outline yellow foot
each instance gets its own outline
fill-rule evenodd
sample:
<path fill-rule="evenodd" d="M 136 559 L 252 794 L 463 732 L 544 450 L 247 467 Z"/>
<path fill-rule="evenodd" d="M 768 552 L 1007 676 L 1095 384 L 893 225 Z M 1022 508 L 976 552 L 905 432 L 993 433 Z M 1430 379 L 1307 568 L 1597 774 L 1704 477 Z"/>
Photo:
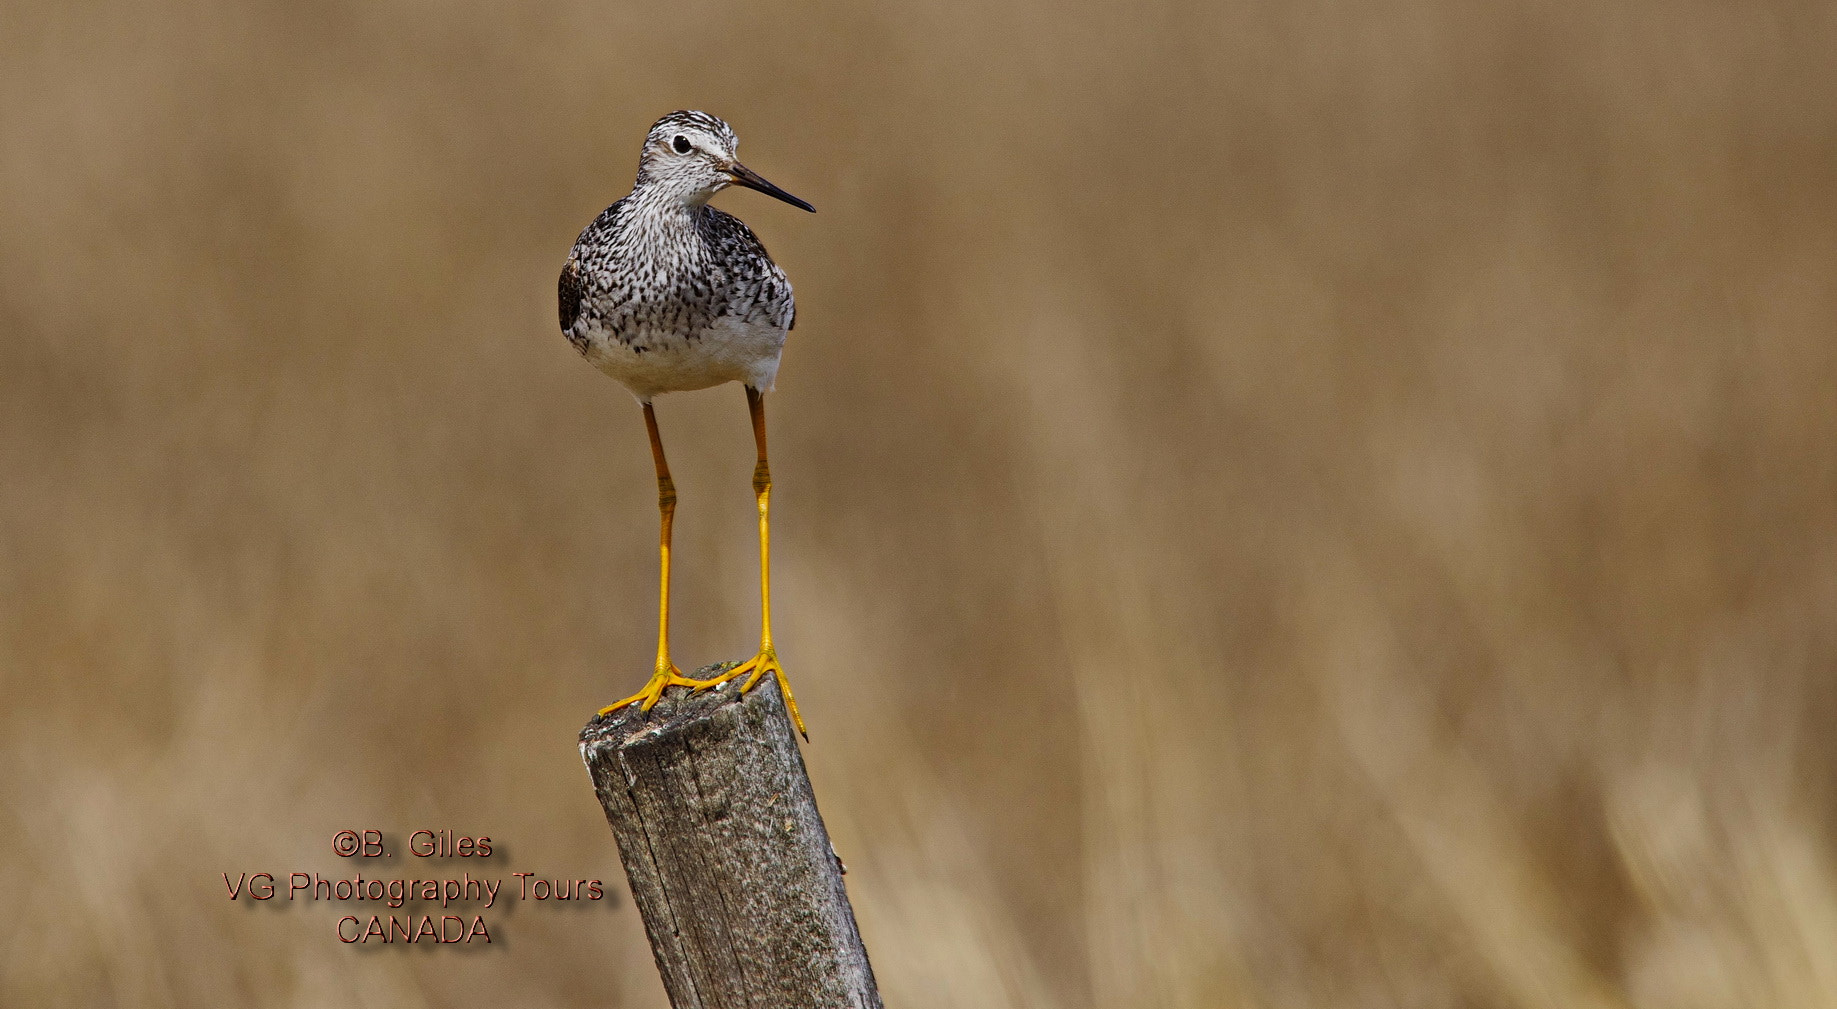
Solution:
<path fill-rule="evenodd" d="M 641 702 L 642 710 L 648 712 L 661 698 L 666 688 L 674 686 L 683 686 L 695 689 L 703 689 L 716 684 L 719 680 L 697 680 L 684 677 L 675 665 L 664 665 L 659 667 L 643 690 L 600 710 L 598 714 L 604 716 L 630 704 Z"/>
<path fill-rule="evenodd" d="M 767 673 L 775 676 L 789 712 L 800 734 L 808 742 L 809 737 L 796 704 L 788 681 L 772 645 L 766 643 L 758 655 L 706 682 L 700 689 L 706 689 L 743 676 L 749 677 L 740 687 L 740 693 L 744 694 L 754 688 Z"/>

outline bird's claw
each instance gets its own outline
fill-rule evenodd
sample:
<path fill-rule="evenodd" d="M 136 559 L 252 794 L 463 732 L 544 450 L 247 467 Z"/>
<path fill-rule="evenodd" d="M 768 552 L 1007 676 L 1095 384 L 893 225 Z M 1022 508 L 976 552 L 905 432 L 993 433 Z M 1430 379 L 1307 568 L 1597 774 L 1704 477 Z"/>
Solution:
<path fill-rule="evenodd" d="M 756 656 L 727 670 L 713 679 L 705 681 L 698 691 L 716 687 L 743 676 L 747 677 L 738 691 L 743 695 L 757 686 L 760 680 L 769 673 L 774 676 L 786 703 L 787 708 L 799 733 L 808 742 L 808 734 L 798 709 L 789 683 L 772 644 L 766 642 Z"/>
<path fill-rule="evenodd" d="M 715 684 L 715 680 L 696 680 L 683 676 L 680 669 L 672 664 L 660 663 L 659 667 L 645 687 L 637 693 L 599 710 L 599 716 L 606 716 L 619 709 L 634 703 L 640 703 L 643 711 L 647 712 L 655 706 L 669 687 L 682 686 L 698 691 Z"/>

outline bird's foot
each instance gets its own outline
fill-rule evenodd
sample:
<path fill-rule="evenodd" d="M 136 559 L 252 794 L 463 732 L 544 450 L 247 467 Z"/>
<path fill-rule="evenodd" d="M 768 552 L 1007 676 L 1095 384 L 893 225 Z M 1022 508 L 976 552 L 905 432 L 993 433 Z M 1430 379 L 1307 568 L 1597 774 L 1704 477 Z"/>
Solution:
<path fill-rule="evenodd" d="M 793 693 L 773 645 L 764 643 L 758 655 L 722 673 L 698 689 L 708 689 L 743 676 L 748 677 L 740 688 L 740 693 L 744 694 L 757 686 L 760 680 L 769 673 L 774 676 L 786 703 L 786 707 L 799 733 L 808 742 L 808 734 L 794 699 Z"/>
<path fill-rule="evenodd" d="M 683 676 L 680 669 L 667 662 L 660 662 L 653 676 L 644 688 L 636 694 L 619 701 L 600 710 L 599 715 L 604 716 L 633 703 L 640 703 L 643 711 L 648 712 L 661 698 L 668 687 L 683 686 L 698 690 L 715 685 L 719 680 L 695 680 Z"/>

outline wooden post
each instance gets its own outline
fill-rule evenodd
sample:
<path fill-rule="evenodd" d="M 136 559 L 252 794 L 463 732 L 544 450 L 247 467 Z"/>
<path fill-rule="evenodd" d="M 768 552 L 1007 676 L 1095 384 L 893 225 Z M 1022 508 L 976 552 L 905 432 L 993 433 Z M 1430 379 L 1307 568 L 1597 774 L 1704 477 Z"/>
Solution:
<path fill-rule="evenodd" d="M 675 687 L 647 716 L 633 705 L 588 723 L 580 737 L 582 754 L 613 833 L 673 1009 L 881 1009 L 880 998 L 844 887 L 841 867 L 818 811 L 780 690 L 770 677 L 742 698 L 736 681 L 693 697 Z M 695 675 L 709 678 L 728 666 L 712 666 Z"/>

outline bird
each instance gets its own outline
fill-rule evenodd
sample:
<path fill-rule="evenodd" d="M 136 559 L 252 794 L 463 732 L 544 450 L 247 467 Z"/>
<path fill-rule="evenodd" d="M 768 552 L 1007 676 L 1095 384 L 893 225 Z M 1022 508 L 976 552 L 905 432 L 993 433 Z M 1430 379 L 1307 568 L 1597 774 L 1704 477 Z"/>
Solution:
<path fill-rule="evenodd" d="M 795 326 L 796 310 L 791 284 L 751 229 L 738 218 L 708 205 L 712 196 L 733 185 L 757 191 L 813 213 L 815 207 L 764 179 L 737 159 L 738 136 L 724 120 L 702 111 L 679 110 L 659 118 L 646 134 L 632 191 L 601 212 L 578 236 L 557 282 L 560 329 L 577 351 L 601 371 L 623 384 L 641 404 L 655 467 L 660 515 L 660 560 L 658 641 L 654 673 L 642 690 L 599 711 L 602 717 L 634 703 L 647 713 L 673 685 L 704 691 L 745 675 L 742 695 L 773 675 L 800 734 L 809 738 L 773 642 L 770 617 L 769 504 L 772 485 L 768 460 L 764 395 L 773 388 L 788 332 Z M 760 542 L 761 642 L 757 655 L 709 680 L 689 679 L 671 662 L 669 648 L 671 533 L 676 497 L 652 403 L 657 395 L 710 388 L 735 381 L 744 387 L 757 453 L 753 478 Z"/>

